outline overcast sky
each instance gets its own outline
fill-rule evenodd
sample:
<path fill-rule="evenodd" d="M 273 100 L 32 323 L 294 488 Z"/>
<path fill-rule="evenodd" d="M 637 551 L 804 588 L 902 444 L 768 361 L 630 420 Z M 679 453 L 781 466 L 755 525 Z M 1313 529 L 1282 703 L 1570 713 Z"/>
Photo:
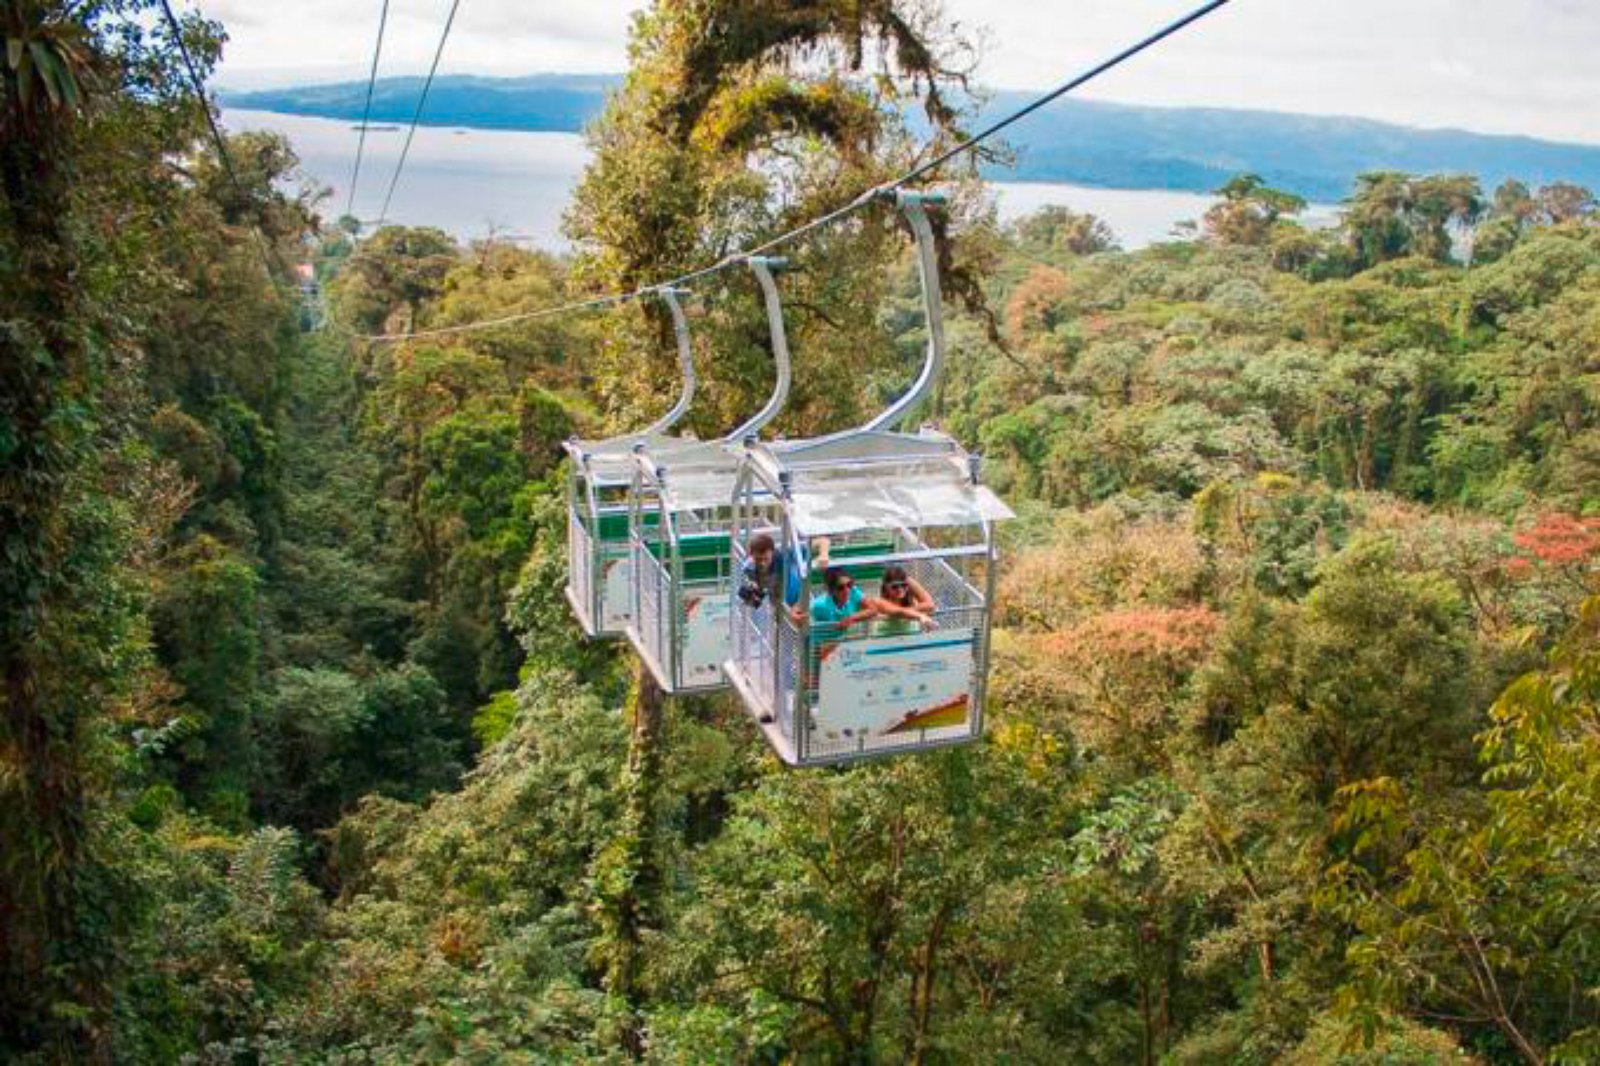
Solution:
<path fill-rule="evenodd" d="M 1415 125 L 1442 126 L 1600 143 L 1600 0 L 1235 0 L 1200 24 L 1096 82 L 1086 97 L 1136 103 L 1230 106 L 1364 116 Z M 986 31 L 980 78 L 999 88 L 1038 88 L 1057 83 L 1195 5 L 1198 0 L 944 0 L 947 13 L 968 29 Z M 507 75 L 545 71 L 610 72 L 624 70 L 630 14 L 642 0 L 463 0 L 441 67 L 442 71 Z M 238 88 L 364 77 L 382 0 L 199 0 L 198 9 L 225 23 L 231 36 L 219 82 Z M 392 0 L 380 74 L 425 73 L 451 0 Z"/>

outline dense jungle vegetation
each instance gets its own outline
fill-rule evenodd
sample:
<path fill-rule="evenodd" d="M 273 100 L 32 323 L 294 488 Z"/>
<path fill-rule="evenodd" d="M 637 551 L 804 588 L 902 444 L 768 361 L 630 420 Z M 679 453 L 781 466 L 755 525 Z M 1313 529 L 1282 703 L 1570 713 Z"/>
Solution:
<path fill-rule="evenodd" d="M 629 77 L 588 135 L 596 156 L 569 209 L 570 258 L 394 226 L 356 240 L 299 175 L 292 144 L 236 135 L 219 158 L 172 42 L 147 0 L 0 0 L 0 700 L 0 1058 L 22 1062 L 807 1061 L 1388 1064 L 1600 1062 L 1600 213 L 1587 189 L 1387 172 L 1364 175 L 1331 230 L 1297 224 L 1300 200 L 1241 175 L 1190 233 L 1131 254 L 1095 219 L 1058 208 L 1000 227 L 971 172 L 954 174 L 944 242 L 954 364 L 926 415 L 986 454 L 989 480 L 1011 500 L 987 736 L 980 746 L 836 771 L 782 771 L 729 698 L 661 701 L 623 650 L 582 643 L 564 603 L 563 438 L 636 426 L 674 391 L 669 323 L 651 306 L 394 344 L 360 335 L 457 324 L 672 275 L 839 203 L 897 172 L 918 150 L 897 117 L 910 101 L 943 144 L 958 131 L 970 47 L 920 5 L 898 0 L 657 3 L 636 23 Z M 869 212 L 790 250 L 801 269 L 783 279 L 798 369 L 784 433 L 843 428 L 904 388 L 921 356 L 920 307 L 906 239 L 887 212 Z M 699 288 L 692 324 L 704 383 L 689 425 L 711 435 L 746 415 L 768 388 L 765 328 L 751 280 L 731 272 Z M 189 16 L 183 37 L 203 70 L 218 59 L 223 28 Z M 296 262 L 314 263 L 324 309 L 291 282 Z"/>

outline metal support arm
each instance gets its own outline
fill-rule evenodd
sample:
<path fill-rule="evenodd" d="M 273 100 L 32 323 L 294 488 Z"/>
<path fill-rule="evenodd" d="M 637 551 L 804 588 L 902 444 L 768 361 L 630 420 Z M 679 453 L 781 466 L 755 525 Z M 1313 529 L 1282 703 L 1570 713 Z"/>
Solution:
<path fill-rule="evenodd" d="M 772 275 L 773 270 L 787 266 L 787 259 L 752 256 L 745 260 L 757 278 L 763 293 L 776 369 L 776 379 L 773 392 L 765 406 L 754 416 L 727 435 L 724 440 L 736 443 L 755 435 L 779 413 L 787 399 L 791 380 L 790 355 L 783 321 L 780 297 Z"/>
<path fill-rule="evenodd" d="M 689 409 L 695 392 L 696 382 L 692 351 L 686 319 L 678 297 L 685 294 L 686 290 L 664 288 L 656 290 L 671 312 L 683 385 L 675 405 L 659 419 L 642 431 L 642 436 L 662 433 L 674 426 Z"/>
<path fill-rule="evenodd" d="M 944 195 L 935 193 L 918 193 L 899 190 L 894 193 L 895 203 L 905 215 L 911 227 L 917 250 L 920 283 L 926 318 L 928 338 L 925 360 L 921 373 L 909 390 L 884 411 L 863 425 L 862 429 L 869 431 L 891 428 L 902 422 L 919 402 L 924 399 L 943 370 L 945 343 L 936 243 L 925 205 L 942 205 L 945 201 Z"/>

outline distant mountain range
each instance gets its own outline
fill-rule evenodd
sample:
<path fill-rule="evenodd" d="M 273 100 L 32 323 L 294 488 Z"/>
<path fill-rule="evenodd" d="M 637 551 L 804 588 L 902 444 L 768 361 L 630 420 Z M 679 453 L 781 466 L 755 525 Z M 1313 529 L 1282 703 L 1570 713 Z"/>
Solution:
<path fill-rule="evenodd" d="M 466 75 L 437 76 L 428 96 L 424 124 L 434 126 L 545 132 L 577 132 L 602 109 L 606 93 L 620 83 L 620 76 L 538 74 L 515 78 L 495 78 Z M 220 92 L 223 106 L 358 121 L 363 113 L 367 83 L 363 81 L 246 92 Z M 379 79 L 374 85 L 371 122 L 410 124 L 424 79 L 412 76 Z"/>
<path fill-rule="evenodd" d="M 1135 106 L 1065 98 L 1025 120 L 1008 134 L 1018 162 L 992 175 L 1018 181 L 1061 182 L 1112 188 L 1211 191 L 1239 172 L 1256 172 L 1270 184 L 1323 203 L 1346 197 L 1359 172 L 1394 168 L 1414 173 L 1463 172 L 1477 175 L 1488 190 L 1509 176 L 1537 185 L 1563 179 L 1600 190 L 1600 147 L 1442 129 L 1417 129 L 1364 119 L 1235 109 Z M 423 123 L 434 126 L 575 133 L 599 112 L 619 76 L 537 74 L 513 79 L 453 75 L 437 77 L 429 95 Z M 365 81 L 248 92 L 222 92 L 221 101 L 227 107 L 359 121 L 365 104 Z M 371 118 L 374 123 L 409 123 L 422 85 L 421 77 L 380 78 L 374 89 Z M 979 121 L 1012 110 L 1032 94 L 999 92 L 981 110 Z"/>

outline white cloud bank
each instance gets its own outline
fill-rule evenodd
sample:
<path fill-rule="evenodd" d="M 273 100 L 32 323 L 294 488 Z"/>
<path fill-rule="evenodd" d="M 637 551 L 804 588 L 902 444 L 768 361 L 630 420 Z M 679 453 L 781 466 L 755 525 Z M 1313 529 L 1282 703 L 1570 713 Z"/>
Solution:
<path fill-rule="evenodd" d="M 1365 116 L 1389 121 L 1600 143 L 1600 4 L 1591 0 L 1236 0 L 1205 21 L 1095 83 L 1085 96 L 1134 103 L 1241 107 Z M 944 0 L 948 14 L 972 30 L 985 29 L 988 43 L 980 74 L 985 83 L 1004 88 L 1037 88 L 1056 83 L 1191 8 L 1189 0 Z M 639 0 L 572 0 L 554 5 L 523 0 L 463 0 L 441 70 L 503 75 L 548 71 L 619 71 L 625 67 L 627 32 Z M 204 0 L 199 9 L 224 22 L 232 35 L 219 81 L 233 88 L 364 77 L 382 0 Z M 425 72 L 451 0 L 392 0 L 381 74 Z"/>

